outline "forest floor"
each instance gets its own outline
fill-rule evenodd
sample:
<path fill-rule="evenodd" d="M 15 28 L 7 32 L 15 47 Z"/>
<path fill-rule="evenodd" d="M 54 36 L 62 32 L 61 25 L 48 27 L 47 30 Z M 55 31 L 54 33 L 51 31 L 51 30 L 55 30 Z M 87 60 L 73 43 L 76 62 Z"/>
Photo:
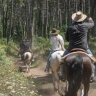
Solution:
<path fill-rule="evenodd" d="M 45 62 L 44 58 L 39 58 L 38 65 L 36 67 L 32 68 L 31 69 L 29 73 L 23 73 L 25 77 L 30 77 L 31 75 L 34 79 L 36 83 L 37 82 L 36 84 L 38 92 L 40 96 L 59 96 L 59 94 L 58 93 L 54 91 L 52 81 L 52 77 L 50 72 L 50 74 L 46 74 L 44 71 L 46 64 L 46 60 Z M 91 83 L 90 89 L 89 92 L 89 96 L 96 96 L 96 82 L 92 83 Z"/>

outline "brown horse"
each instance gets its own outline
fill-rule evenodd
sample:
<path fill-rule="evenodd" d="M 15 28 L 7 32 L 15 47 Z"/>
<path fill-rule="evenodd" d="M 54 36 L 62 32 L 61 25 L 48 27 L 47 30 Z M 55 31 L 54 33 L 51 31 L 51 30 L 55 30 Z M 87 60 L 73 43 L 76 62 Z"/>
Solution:
<path fill-rule="evenodd" d="M 85 54 L 81 53 L 73 53 L 75 54 L 71 54 L 67 56 L 63 59 L 64 65 L 64 73 L 66 74 L 64 74 L 68 82 L 68 90 L 65 95 L 66 96 L 77 96 L 77 92 L 80 88 L 83 83 L 83 86 L 81 92 L 81 96 L 88 96 L 88 93 L 90 84 L 90 80 L 92 71 L 92 67 L 91 66 L 92 62 L 90 58 Z M 83 90 L 84 87 L 84 92 Z"/>

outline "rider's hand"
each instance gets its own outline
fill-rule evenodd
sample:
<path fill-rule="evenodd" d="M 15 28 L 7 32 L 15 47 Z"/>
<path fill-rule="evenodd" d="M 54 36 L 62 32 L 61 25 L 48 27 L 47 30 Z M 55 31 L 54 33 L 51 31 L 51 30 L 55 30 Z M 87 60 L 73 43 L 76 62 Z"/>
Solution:
<path fill-rule="evenodd" d="M 89 20 L 93 20 L 90 16 L 88 19 Z"/>

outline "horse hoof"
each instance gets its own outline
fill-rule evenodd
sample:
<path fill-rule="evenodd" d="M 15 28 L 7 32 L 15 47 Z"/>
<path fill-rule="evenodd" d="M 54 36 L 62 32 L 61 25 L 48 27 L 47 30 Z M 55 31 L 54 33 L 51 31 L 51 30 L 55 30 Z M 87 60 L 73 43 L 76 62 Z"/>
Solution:
<path fill-rule="evenodd" d="M 96 82 L 96 79 L 94 77 L 90 79 L 90 83 Z"/>

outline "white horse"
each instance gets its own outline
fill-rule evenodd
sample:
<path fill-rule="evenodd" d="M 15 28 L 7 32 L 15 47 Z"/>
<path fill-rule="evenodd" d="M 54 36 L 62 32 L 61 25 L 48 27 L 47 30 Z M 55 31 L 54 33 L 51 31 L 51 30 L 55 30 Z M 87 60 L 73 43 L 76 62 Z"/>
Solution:
<path fill-rule="evenodd" d="M 61 56 L 63 55 L 64 51 L 57 51 L 53 53 L 52 52 L 50 59 L 49 58 L 50 64 L 50 66 L 52 73 L 53 82 L 54 90 L 60 92 L 58 93 L 62 93 L 60 91 L 60 83 L 59 76 L 60 70 Z"/>
<path fill-rule="evenodd" d="M 30 52 L 25 52 L 23 55 L 23 61 L 25 66 L 26 64 L 26 69 L 27 67 L 26 72 L 28 72 L 30 71 L 30 67 L 33 59 L 33 54 Z"/>

